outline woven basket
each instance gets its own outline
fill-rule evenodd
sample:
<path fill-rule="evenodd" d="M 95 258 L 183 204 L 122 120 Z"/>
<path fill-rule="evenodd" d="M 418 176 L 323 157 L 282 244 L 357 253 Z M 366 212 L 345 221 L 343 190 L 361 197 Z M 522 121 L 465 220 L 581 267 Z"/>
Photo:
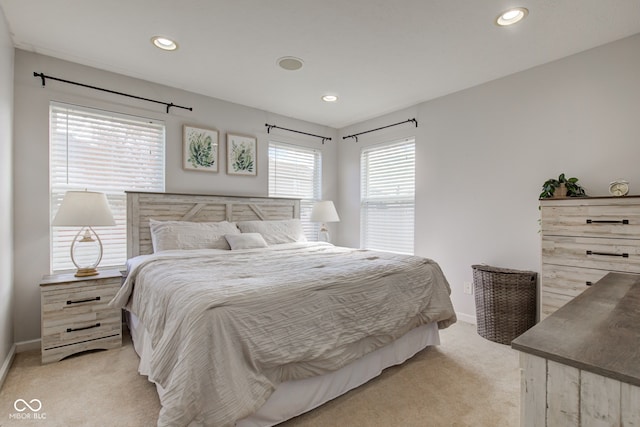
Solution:
<path fill-rule="evenodd" d="M 508 345 L 514 339 L 535 325 L 536 319 L 537 272 L 523 271 L 493 267 L 484 265 L 472 265 L 478 334 L 487 339 L 495 342 Z"/>

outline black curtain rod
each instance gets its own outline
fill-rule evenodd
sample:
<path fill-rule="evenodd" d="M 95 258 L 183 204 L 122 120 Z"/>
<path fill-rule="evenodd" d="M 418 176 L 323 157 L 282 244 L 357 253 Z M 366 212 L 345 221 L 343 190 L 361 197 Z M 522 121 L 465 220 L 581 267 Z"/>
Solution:
<path fill-rule="evenodd" d="M 161 104 L 166 106 L 166 113 L 168 114 L 171 107 L 179 108 L 188 110 L 193 111 L 192 107 L 186 107 L 177 105 L 172 103 L 168 103 L 138 96 L 125 93 L 102 88 L 81 83 L 58 78 L 46 75 L 42 73 L 33 72 L 34 77 L 40 77 L 42 81 L 42 86 L 45 86 L 46 79 L 49 79 L 92 89 L 128 97 L 150 102 Z"/>
<path fill-rule="evenodd" d="M 405 121 L 385 126 L 370 130 L 350 135 L 342 137 L 344 138 L 342 139 L 353 138 L 358 142 L 358 136 L 368 133 L 376 131 L 395 126 L 400 125 L 406 123 L 411 123 L 411 122 L 415 123 L 415 127 L 417 128 L 418 127 L 418 123 L 416 119 L 412 118 Z"/>
<path fill-rule="evenodd" d="M 332 140 L 332 138 L 313 134 L 305 132 L 289 129 L 281 127 L 274 125 L 264 124 L 267 128 L 267 133 L 270 133 L 270 130 L 276 128 L 274 129 L 279 129 L 306 135 L 319 138 L 322 140 L 322 144 L 324 144 L 325 140 Z"/>

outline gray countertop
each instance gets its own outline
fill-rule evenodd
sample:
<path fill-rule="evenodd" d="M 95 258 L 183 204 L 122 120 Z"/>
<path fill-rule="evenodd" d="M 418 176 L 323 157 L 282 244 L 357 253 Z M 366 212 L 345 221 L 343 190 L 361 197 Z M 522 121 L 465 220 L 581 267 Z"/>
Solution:
<path fill-rule="evenodd" d="M 510 344 L 514 349 L 634 385 L 640 386 L 640 274 L 610 273 L 567 304 L 514 340 Z"/>

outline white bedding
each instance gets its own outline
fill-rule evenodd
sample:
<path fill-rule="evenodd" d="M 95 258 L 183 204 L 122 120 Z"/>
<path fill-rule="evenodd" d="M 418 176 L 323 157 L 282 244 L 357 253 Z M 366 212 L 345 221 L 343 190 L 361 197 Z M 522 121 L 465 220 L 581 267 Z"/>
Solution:
<path fill-rule="evenodd" d="M 437 264 L 429 259 L 335 247 L 327 244 L 284 244 L 269 249 L 219 252 L 214 250 L 170 251 L 138 258 L 122 288 L 111 305 L 126 308 L 138 316 L 148 331 L 152 350 L 149 368 L 149 379 L 163 387 L 162 407 L 158 426 L 204 425 L 229 426 L 256 411 L 280 383 L 324 374 L 335 370 L 389 343 L 419 325 L 436 321 L 443 328 L 456 321 L 449 295 L 450 289 Z"/>
<path fill-rule="evenodd" d="M 379 375 L 384 369 L 404 362 L 426 347 L 440 344 L 437 323 L 433 322 L 413 329 L 395 341 L 362 357 L 336 371 L 300 380 L 293 380 L 279 384 L 264 404 L 253 414 L 238 421 L 235 427 L 270 427 L 309 411 L 365 383 Z M 136 352 L 141 357 L 138 370 L 141 375 L 148 376 L 150 371 L 150 360 L 152 351 L 146 331 L 140 321 L 132 313 L 128 313 L 127 320 Z M 158 395 L 162 398 L 164 391 L 162 387 L 156 384 Z"/>

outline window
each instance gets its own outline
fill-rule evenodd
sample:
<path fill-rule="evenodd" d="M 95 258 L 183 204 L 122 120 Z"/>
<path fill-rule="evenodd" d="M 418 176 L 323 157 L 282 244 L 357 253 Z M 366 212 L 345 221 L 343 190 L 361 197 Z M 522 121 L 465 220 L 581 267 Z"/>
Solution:
<path fill-rule="evenodd" d="M 140 191 L 164 191 L 164 161 L 165 129 L 164 123 L 149 119 L 58 103 L 50 103 L 50 214 L 53 219 L 67 190 L 82 190 L 84 189 L 106 193 L 116 223 L 115 227 L 97 227 L 96 231 L 102 240 L 104 252 L 100 267 L 123 266 L 126 261 L 126 199 L 125 190 Z M 51 268 L 53 272 L 75 269 L 69 255 L 70 246 L 79 228 L 75 227 L 51 227 Z"/>
<path fill-rule="evenodd" d="M 301 220 L 307 240 L 317 241 L 319 224 L 310 222 L 311 212 L 314 202 L 321 199 L 321 154 L 319 150 L 276 142 L 269 142 L 269 197 L 292 197 L 301 199 L 300 210 Z"/>
<path fill-rule="evenodd" d="M 393 143 L 375 146 L 361 150 L 361 246 L 363 248 L 413 254 L 414 248 L 414 216 L 415 194 L 415 139 L 411 138 Z"/>

